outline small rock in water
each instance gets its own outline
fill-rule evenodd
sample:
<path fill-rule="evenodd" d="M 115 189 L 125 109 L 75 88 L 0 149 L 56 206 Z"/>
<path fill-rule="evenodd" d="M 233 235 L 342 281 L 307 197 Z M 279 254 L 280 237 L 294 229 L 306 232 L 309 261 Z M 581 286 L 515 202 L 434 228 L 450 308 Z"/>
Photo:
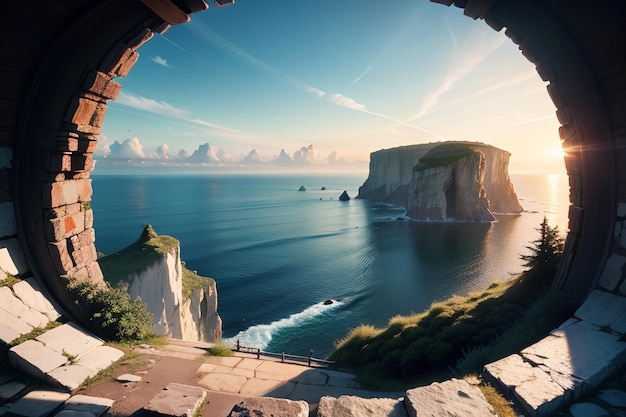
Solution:
<path fill-rule="evenodd" d="M 335 302 L 331 299 L 327 299 L 329 300 L 324 301 L 324 305 L 330 305 L 334 303 Z"/>
<path fill-rule="evenodd" d="M 340 195 L 339 200 L 342 201 L 348 201 L 350 200 L 350 196 L 348 195 L 347 191 L 344 190 L 342 194 Z"/>
<path fill-rule="evenodd" d="M 306 189 L 303 185 L 297 190 L 300 191 L 306 191 Z"/>

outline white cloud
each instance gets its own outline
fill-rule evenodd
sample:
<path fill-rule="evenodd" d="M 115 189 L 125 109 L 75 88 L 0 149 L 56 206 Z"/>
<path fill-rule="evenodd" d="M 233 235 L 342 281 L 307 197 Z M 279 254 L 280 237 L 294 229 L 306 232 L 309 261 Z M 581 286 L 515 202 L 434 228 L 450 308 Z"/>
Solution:
<path fill-rule="evenodd" d="M 170 68 L 171 67 L 167 62 L 167 60 L 159 56 L 154 56 L 156 57 L 151 58 L 152 61 L 159 65 Z"/>
<path fill-rule="evenodd" d="M 156 148 L 156 158 L 161 159 L 170 159 L 169 151 L 169 147 L 168 144 L 163 144 Z"/>
<path fill-rule="evenodd" d="M 153 113 L 181 118 L 186 118 L 190 115 L 188 109 L 177 108 L 164 101 L 159 101 L 130 93 L 129 92 L 121 91 L 114 103 Z"/>
<path fill-rule="evenodd" d="M 117 141 L 112 144 L 109 148 L 110 152 L 107 159 L 145 159 L 146 156 L 143 150 L 143 146 L 140 141 L 137 137 L 132 137 L 134 138 L 127 139 L 120 143 Z"/>
<path fill-rule="evenodd" d="M 357 102 L 353 99 L 346 97 L 339 93 L 335 93 L 329 97 L 330 101 L 340 106 L 359 111 L 366 111 L 366 107 L 364 105 Z"/>
<path fill-rule="evenodd" d="M 467 76 L 495 50 L 507 42 L 506 36 L 501 36 L 490 39 L 480 39 L 485 36 L 482 33 L 477 40 L 475 36 L 468 36 L 466 44 L 459 47 L 459 51 L 453 55 L 449 70 L 445 71 L 441 82 L 436 88 L 423 99 L 421 106 L 415 114 L 406 121 L 409 122 L 419 119 L 431 111 L 436 107 L 441 97 L 450 91 Z"/>

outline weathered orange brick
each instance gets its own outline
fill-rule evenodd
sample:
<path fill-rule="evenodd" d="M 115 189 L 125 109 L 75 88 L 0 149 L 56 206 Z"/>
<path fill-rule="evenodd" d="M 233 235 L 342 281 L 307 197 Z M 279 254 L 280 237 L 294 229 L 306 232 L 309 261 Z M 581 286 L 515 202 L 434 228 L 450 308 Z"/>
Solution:
<path fill-rule="evenodd" d="M 92 180 L 87 178 L 85 179 L 75 180 L 77 185 L 78 201 L 81 202 L 87 202 L 91 201 L 93 192 L 92 185 Z"/>
<path fill-rule="evenodd" d="M 137 61 L 140 55 L 135 51 L 128 49 L 122 56 L 113 70 L 112 73 L 114 76 L 125 77 L 127 76 L 129 72 Z"/>
<path fill-rule="evenodd" d="M 70 270 L 74 267 L 72 260 L 67 249 L 67 243 L 65 239 L 54 242 L 48 242 L 48 246 L 50 254 L 59 275 L 64 275 Z"/>
<path fill-rule="evenodd" d="M 70 171 L 72 166 L 71 153 L 51 153 L 49 156 L 49 163 L 48 170 L 52 172 L 59 172 Z"/>
<path fill-rule="evenodd" d="M 51 183 L 44 183 L 42 186 L 42 200 L 45 207 L 53 208 L 78 202 L 78 187 L 75 180 L 68 180 L 64 181 Z"/>
<path fill-rule="evenodd" d="M 91 283 L 104 287 L 105 285 L 104 277 L 100 267 L 97 261 L 95 261 L 87 265 L 87 269 L 89 274 L 89 279 Z"/>

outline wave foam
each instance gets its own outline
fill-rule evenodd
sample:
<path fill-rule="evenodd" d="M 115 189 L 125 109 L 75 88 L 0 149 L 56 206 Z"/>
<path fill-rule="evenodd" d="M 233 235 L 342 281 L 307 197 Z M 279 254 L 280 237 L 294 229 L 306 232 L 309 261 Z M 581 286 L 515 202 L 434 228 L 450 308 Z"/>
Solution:
<path fill-rule="evenodd" d="M 326 304 L 322 302 L 312 305 L 301 312 L 290 315 L 290 316 L 268 324 L 262 324 L 253 326 L 243 331 L 240 331 L 236 336 L 223 339 L 223 343 L 228 346 L 235 347 L 238 339 L 242 346 L 257 348 L 262 350 L 266 349 L 272 339 L 273 335 L 280 331 L 290 328 L 294 328 L 299 326 L 344 304 L 344 302 L 333 300 L 333 304 Z"/>

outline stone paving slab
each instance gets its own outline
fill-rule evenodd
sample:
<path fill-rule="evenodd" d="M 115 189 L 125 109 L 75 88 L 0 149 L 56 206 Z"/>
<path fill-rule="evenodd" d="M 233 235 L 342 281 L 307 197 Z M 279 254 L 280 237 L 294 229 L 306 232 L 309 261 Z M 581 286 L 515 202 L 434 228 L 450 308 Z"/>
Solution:
<path fill-rule="evenodd" d="M 109 409 L 114 404 L 114 400 L 106 398 L 81 395 L 76 395 L 64 402 L 63 410 L 68 410 L 80 412 L 84 411 L 88 412 L 97 417 L 101 416 L 106 413 Z"/>
<path fill-rule="evenodd" d="M 364 417 L 368 416 L 385 417 L 407 417 L 408 415 L 403 399 L 375 398 L 367 399 L 355 396 L 342 396 L 335 398 L 329 396 L 325 396 L 320 399 L 317 413 L 317 417 Z M 440 414 L 443 416 L 448 414 Z"/>
<path fill-rule="evenodd" d="M 17 297 L 21 299 L 23 303 L 35 310 L 47 316 L 52 321 L 60 317 L 60 313 L 55 308 L 51 302 L 44 296 L 36 282 L 32 278 L 28 278 L 13 285 L 13 291 Z"/>
<path fill-rule="evenodd" d="M 526 359 L 537 365 L 544 365 L 552 371 L 567 378 L 572 377 L 583 380 L 588 384 L 595 386 L 616 366 L 620 366 L 626 358 L 626 342 L 619 341 L 621 336 L 591 329 L 580 323 L 576 323 L 563 329 L 556 330 L 540 341 L 523 350 L 520 354 Z"/>
<path fill-rule="evenodd" d="M 49 321 L 48 317 L 37 311 L 32 309 L 23 303 L 19 298 L 15 296 L 10 287 L 0 287 L 0 308 L 12 315 L 21 319 L 32 327 L 45 327 Z"/>
<path fill-rule="evenodd" d="M 47 346 L 47 347 L 60 353 L 64 353 L 74 356 L 78 356 L 103 345 L 104 341 L 91 334 L 73 323 L 67 323 L 50 330 L 36 337 L 36 339 Z"/>
<path fill-rule="evenodd" d="M 29 333 L 33 330 L 33 327 L 21 319 L 14 315 L 1 308 L 0 309 L 0 327 L 8 329 L 13 332 L 18 334 L 20 336 Z M 15 338 L 8 341 L 8 342 L 12 342 Z"/>
<path fill-rule="evenodd" d="M 46 416 L 66 401 L 70 396 L 70 394 L 62 392 L 49 390 L 36 390 L 30 392 L 10 406 L 8 412 L 12 415 L 23 417 L 42 417 Z"/>
<path fill-rule="evenodd" d="M 459 379 L 452 379 L 439 383 L 435 382 L 430 385 L 408 390 L 405 397 L 405 402 L 409 417 L 437 417 L 441 416 L 456 417 L 494 417 L 493 408 L 486 400 L 479 388 L 470 385 L 467 381 Z"/>
<path fill-rule="evenodd" d="M 248 380 L 246 377 L 236 375 L 218 374 L 208 374 L 199 380 L 197 384 L 198 385 L 212 391 L 219 392 L 223 392 L 235 394 L 240 392 L 242 387 L 245 385 Z"/>
<path fill-rule="evenodd" d="M 29 375 L 33 376 L 40 379 L 44 379 L 47 373 L 67 363 L 68 359 L 60 353 L 49 348 L 42 343 L 36 340 L 29 340 L 13 347 L 9 350 L 8 357 L 10 362 L 15 368 L 20 369 Z"/>
<path fill-rule="evenodd" d="M 616 295 L 599 290 L 594 289 L 574 315 L 578 318 L 601 327 L 606 326 L 610 326 L 626 313 L 626 297 Z"/>
<path fill-rule="evenodd" d="M 519 354 L 514 354 L 485 366 L 486 373 L 507 390 L 511 391 L 513 396 L 520 406 L 526 410 L 531 416 L 550 414 L 563 406 L 568 398 L 565 389 L 553 380 L 551 376 L 539 368 L 527 363 Z"/>
<path fill-rule="evenodd" d="M 217 365 L 208 363 L 205 363 L 200 366 L 197 372 L 201 374 L 220 374 L 235 375 L 242 376 L 246 378 L 254 378 L 255 374 L 254 370 L 247 369 L 243 369 L 238 367 L 229 367 L 221 365 Z"/>
<path fill-rule="evenodd" d="M 28 386 L 24 382 L 12 381 L 0 385 L 0 399 L 5 400 L 10 399 L 16 396 Z"/>
<path fill-rule="evenodd" d="M 110 366 L 110 365 L 124 356 L 124 352 L 110 346 L 100 346 L 95 349 L 83 354 L 76 359 L 77 363 L 81 365 L 93 368 L 100 371 Z"/>
<path fill-rule="evenodd" d="M 206 391 L 201 388 L 175 383 L 170 383 L 154 397 L 150 401 L 143 409 L 161 416 L 184 417 L 193 416 L 203 403 L 206 396 Z"/>
<path fill-rule="evenodd" d="M 98 373 L 98 370 L 94 368 L 77 364 L 63 366 L 53 370 L 47 374 L 47 380 L 58 386 L 65 388 L 71 392 L 77 389 L 85 380 L 94 376 Z"/>
<path fill-rule="evenodd" d="M 272 416 L 277 417 L 309 417 L 309 407 L 307 403 L 302 401 L 292 401 L 284 399 L 268 398 L 247 398 L 234 406 L 228 417 L 252 417 L 250 416 L 268 417 Z"/>
<path fill-rule="evenodd" d="M 3 322 L 0 321 L 0 341 L 8 345 L 14 340 L 21 336 L 20 333 L 10 328 L 3 325 Z M 0 320 L 8 319 L 8 315 L 3 317 L 0 313 Z"/>
<path fill-rule="evenodd" d="M 270 397 L 277 397 L 288 398 L 290 393 L 295 389 L 297 383 L 272 380 L 266 380 L 255 378 L 248 380 L 240 389 L 239 394 L 249 397 L 261 397 L 265 396 Z"/>

